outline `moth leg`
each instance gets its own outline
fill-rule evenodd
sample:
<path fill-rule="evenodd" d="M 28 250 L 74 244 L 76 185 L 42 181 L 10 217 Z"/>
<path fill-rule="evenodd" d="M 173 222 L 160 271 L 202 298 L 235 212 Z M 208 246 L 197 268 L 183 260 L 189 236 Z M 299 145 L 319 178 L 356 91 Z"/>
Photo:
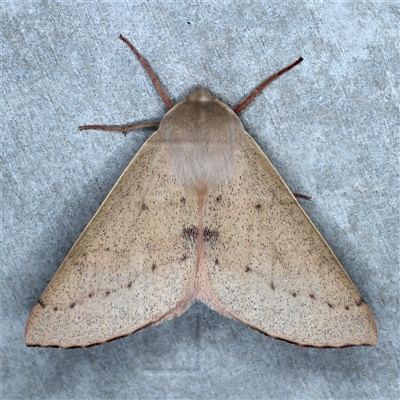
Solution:
<path fill-rule="evenodd" d="M 154 121 L 156 122 L 141 123 L 123 126 L 119 126 L 97 125 L 89 125 L 79 126 L 79 130 L 95 130 L 116 131 L 121 132 L 126 136 L 129 130 L 130 131 L 136 129 L 138 129 L 150 127 L 158 127 L 160 123 L 159 121 Z"/>
<path fill-rule="evenodd" d="M 149 65 L 134 46 L 130 42 L 128 39 L 121 35 L 118 37 L 127 44 L 131 49 L 137 57 L 140 62 L 150 77 L 155 87 L 168 109 L 172 109 L 173 105 L 172 101 L 166 91 L 153 71 Z"/>
<path fill-rule="evenodd" d="M 266 80 L 263 82 L 246 97 L 242 102 L 238 104 L 234 110 L 235 113 L 237 114 L 244 110 L 267 85 L 276 79 L 281 75 L 285 73 L 303 61 L 302 57 L 299 58 L 299 59 L 290 65 L 271 76 Z"/>
<path fill-rule="evenodd" d="M 297 193 L 293 193 L 293 195 L 297 198 L 305 199 L 306 200 L 311 201 L 311 196 L 306 195 Z"/>

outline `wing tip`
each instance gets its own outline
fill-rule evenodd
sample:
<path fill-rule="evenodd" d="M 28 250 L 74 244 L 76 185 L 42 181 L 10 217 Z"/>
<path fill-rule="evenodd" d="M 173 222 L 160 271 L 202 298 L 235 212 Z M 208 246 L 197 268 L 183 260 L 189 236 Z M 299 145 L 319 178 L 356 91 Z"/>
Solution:
<path fill-rule="evenodd" d="M 342 344 L 317 344 L 305 343 L 298 341 L 292 340 L 267 333 L 257 328 L 247 324 L 250 328 L 251 328 L 269 337 L 305 348 L 328 349 L 339 349 L 351 347 L 375 346 L 377 342 L 377 335 L 374 331 L 370 338 L 364 340 L 360 340 L 354 343 L 346 342 Z"/>
<path fill-rule="evenodd" d="M 148 322 L 139 327 L 129 331 L 130 332 L 124 332 L 116 336 L 104 339 L 105 340 L 91 341 L 87 340 L 85 343 L 81 344 L 74 343 L 70 345 L 62 343 L 62 339 L 66 337 L 61 337 L 59 341 L 51 340 L 51 339 L 46 342 L 42 331 L 36 331 L 35 328 L 34 317 L 37 304 L 33 309 L 28 318 L 25 330 L 25 344 L 27 347 L 50 348 L 61 348 L 65 349 L 86 348 L 103 344 L 128 336 L 152 325 L 155 325 L 165 320 L 171 319 L 175 315 L 169 316 L 173 309 L 156 319 Z M 191 304 L 191 303 L 186 307 L 181 308 L 178 316 L 187 309 Z"/>

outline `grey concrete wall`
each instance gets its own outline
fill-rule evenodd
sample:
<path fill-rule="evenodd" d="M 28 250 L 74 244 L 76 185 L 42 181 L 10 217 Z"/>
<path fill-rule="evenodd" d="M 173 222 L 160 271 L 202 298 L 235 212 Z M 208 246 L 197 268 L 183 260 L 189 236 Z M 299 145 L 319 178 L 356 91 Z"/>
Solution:
<path fill-rule="evenodd" d="M 398 350 L 399 290 L 399 33 L 400 7 L 398 2 L 250 2 L 213 0 L 200 2 L 10 2 L 2 1 L 2 102 L 3 242 L 2 389 L 3 399 L 134 399 L 145 398 L 320 399 L 395 399 L 399 394 Z M 25 348 L 24 328 L 29 313 L 66 254 L 132 157 L 150 134 L 149 130 L 136 132 L 126 137 L 112 133 L 78 132 L 78 125 L 91 123 L 118 124 L 158 119 L 167 111 L 141 66 L 118 37 L 120 33 L 130 38 L 152 66 L 175 101 L 181 100 L 194 88 L 203 84 L 228 105 L 234 106 L 264 78 L 303 55 L 305 62 L 270 86 L 241 116 L 245 127 L 269 157 L 293 191 L 311 194 L 314 201 L 301 203 L 344 266 L 375 315 L 379 333 L 378 346 L 321 350 L 300 347 L 267 337 L 198 303 L 178 318 L 100 346 L 73 350 Z"/>

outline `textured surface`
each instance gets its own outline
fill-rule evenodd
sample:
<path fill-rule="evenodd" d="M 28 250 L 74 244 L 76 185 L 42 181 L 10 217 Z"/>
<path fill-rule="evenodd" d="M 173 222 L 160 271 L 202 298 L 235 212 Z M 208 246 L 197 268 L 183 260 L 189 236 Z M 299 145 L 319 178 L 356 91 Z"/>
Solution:
<path fill-rule="evenodd" d="M 265 4 L 210 1 L 194 4 L 164 2 L 150 3 L 33 3 L 3 2 L 2 12 L 3 234 L 2 390 L 4 399 L 202 398 L 284 398 L 393 399 L 398 397 L 398 319 L 398 259 L 399 115 L 398 36 L 399 6 L 395 2 L 297 3 Z M 145 131 L 123 136 L 101 132 L 78 132 L 78 125 L 93 123 L 124 123 L 160 119 L 166 110 L 141 66 L 117 36 L 121 33 L 130 39 L 149 61 L 175 101 L 181 100 L 197 86 L 206 86 L 223 101 L 233 107 L 264 78 L 303 55 L 304 63 L 272 84 L 241 116 L 244 126 L 257 141 L 293 191 L 312 195 L 313 201 L 302 205 L 344 266 L 375 316 L 379 334 L 377 347 L 324 350 L 303 348 L 269 338 L 198 303 L 178 318 L 95 348 L 70 350 L 25 348 L 23 333 L 28 314 L 91 217 L 150 132 Z"/>
<path fill-rule="evenodd" d="M 26 342 L 30 345 L 71 347 L 91 345 L 124 336 L 167 317 L 177 309 L 194 282 L 196 259 L 196 246 L 190 237 L 184 237 L 182 230 L 197 223 L 196 195 L 187 192 L 172 179 L 172 173 L 166 168 L 166 150 L 160 145 L 159 134 L 155 134 L 142 148 L 120 179 L 73 248 L 32 311 L 26 330 Z M 188 306 L 183 304 L 183 310 Z"/>
<path fill-rule="evenodd" d="M 211 288 L 220 302 L 238 319 L 272 336 L 304 345 L 341 347 L 352 344 L 374 344 L 376 340 L 376 330 L 373 316 L 343 269 L 322 238 L 309 221 L 272 166 L 252 139 L 243 132 L 240 137 L 241 148 L 237 150 L 236 161 L 237 169 L 233 180 L 209 195 L 206 207 L 204 226 L 215 233 L 215 239 L 205 243 L 205 254 L 210 277 Z"/>

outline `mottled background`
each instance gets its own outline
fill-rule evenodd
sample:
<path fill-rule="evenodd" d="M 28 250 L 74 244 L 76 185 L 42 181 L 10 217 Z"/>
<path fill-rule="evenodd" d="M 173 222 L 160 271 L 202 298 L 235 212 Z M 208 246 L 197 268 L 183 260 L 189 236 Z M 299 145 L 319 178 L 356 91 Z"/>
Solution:
<path fill-rule="evenodd" d="M 2 389 L 3 399 L 119 399 L 160 398 L 377 399 L 396 399 L 399 394 L 399 326 L 399 37 L 400 3 L 357 1 L 345 2 L 251 2 L 214 0 L 199 2 L 176 1 L 110 2 L 15 2 L 2 1 L 1 14 L 2 64 L 3 203 L 2 336 Z M 118 134 L 99 132 L 78 132 L 78 125 L 93 123 L 119 124 L 160 119 L 166 110 L 145 72 L 125 44 L 118 40 L 119 33 L 129 37 L 153 67 L 175 102 L 181 100 L 196 87 L 203 85 L 232 107 L 267 76 L 302 56 L 306 61 L 270 86 L 241 116 L 245 127 L 269 157 L 293 191 L 313 195 L 313 201 L 302 205 L 333 249 L 375 315 L 379 333 L 378 346 L 321 350 L 300 347 L 267 337 L 198 303 L 177 319 L 144 329 L 134 335 L 99 346 L 74 350 L 25 348 L 24 328 L 29 313 L 74 242 L 151 131 L 137 131 L 125 138 Z"/>

